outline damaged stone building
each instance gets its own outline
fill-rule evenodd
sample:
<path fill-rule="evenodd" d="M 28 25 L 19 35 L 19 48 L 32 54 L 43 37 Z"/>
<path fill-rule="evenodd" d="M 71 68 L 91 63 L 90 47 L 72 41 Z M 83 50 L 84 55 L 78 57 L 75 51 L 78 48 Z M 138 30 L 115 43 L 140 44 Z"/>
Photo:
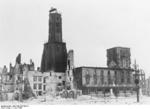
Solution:
<path fill-rule="evenodd" d="M 128 92 L 132 93 L 133 90 L 130 90 L 135 86 L 133 78 L 132 70 L 128 69 L 111 68 L 103 67 L 88 67 L 82 66 L 84 67 L 79 67 L 74 69 L 74 80 L 76 83 L 76 88 L 82 90 L 83 95 L 84 94 L 97 93 L 102 93 L 106 92 L 107 93 L 112 89 L 115 95 L 119 94 L 119 92 L 117 91 Z"/>
<path fill-rule="evenodd" d="M 22 93 L 24 84 L 23 83 L 23 75 L 22 68 L 20 62 L 21 64 L 21 54 L 19 54 L 16 59 L 16 63 L 14 67 L 12 67 L 11 63 L 10 66 L 10 70 L 9 72 L 7 68 L 5 65 L 2 71 L 1 78 L 2 78 L 1 81 L 2 89 L 0 95 L 0 99 L 1 101 L 6 100 L 16 100 L 14 99 L 20 100 L 22 99 L 22 95 L 21 97 Z"/>
<path fill-rule="evenodd" d="M 53 8 L 49 11 L 49 37 L 48 42 L 44 44 L 44 48 L 41 63 L 41 72 L 46 73 L 44 72 L 49 72 L 49 73 L 51 80 L 51 81 L 55 87 L 55 89 L 51 88 L 54 90 L 57 90 L 64 89 L 59 87 L 65 87 L 67 83 L 66 82 L 66 69 L 68 73 L 69 72 L 72 71 L 69 69 L 73 69 L 73 67 L 71 66 L 67 67 L 67 64 L 71 65 L 69 64 L 74 62 L 70 61 L 70 57 L 71 59 L 73 54 L 73 51 L 70 50 L 68 54 L 67 53 L 66 43 L 64 41 L 63 43 L 62 34 L 62 21 L 61 14 L 57 12 L 57 9 Z M 71 75 L 67 75 L 70 76 L 70 80 L 72 78 Z M 56 77 L 53 77 L 54 76 Z M 56 81 L 57 80 L 59 81 Z"/>
<path fill-rule="evenodd" d="M 92 92 L 99 93 L 106 93 L 110 92 L 110 89 L 112 89 L 114 94 L 118 96 L 119 92 L 124 92 L 124 93 L 128 92 L 132 93 L 134 90 L 135 85 L 134 80 L 134 73 L 132 68 L 131 70 L 130 62 L 131 64 L 130 57 L 130 50 L 129 48 L 121 47 L 113 47 L 115 48 L 108 49 L 107 52 L 107 66 L 109 67 L 90 67 L 86 66 L 80 67 L 74 69 L 74 80 L 76 83 L 76 88 L 82 90 L 82 93 L 85 94 L 94 93 Z"/>
<path fill-rule="evenodd" d="M 31 97 L 35 97 L 44 95 L 45 94 L 51 94 L 55 95 L 57 91 L 58 92 L 61 91 L 67 87 L 71 89 L 73 86 L 73 76 L 72 71 L 74 67 L 73 60 L 73 50 L 70 50 L 67 54 L 66 43 L 62 41 L 62 23 L 61 14 L 57 12 L 57 10 L 52 8 L 49 12 L 49 38 L 48 42 L 44 44 L 44 48 L 41 63 L 41 67 L 36 70 L 34 64 L 32 60 L 30 60 L 30 64 L 22 63 L 21 62 L 21 54 L 18 55 L 16 59 L 16 63 L 14 67 L 10 64 L 10 71 L 7 71 L 7 69 L 5 65 L 1 74 L 0 73 L 1 78 L 1 82 L 0 86 L 1 90 L 0 94 L 1 100 L 18 100 L 27 99 Z M 68 72 L 67 74 L 66 76 L 66 71 Z"/>

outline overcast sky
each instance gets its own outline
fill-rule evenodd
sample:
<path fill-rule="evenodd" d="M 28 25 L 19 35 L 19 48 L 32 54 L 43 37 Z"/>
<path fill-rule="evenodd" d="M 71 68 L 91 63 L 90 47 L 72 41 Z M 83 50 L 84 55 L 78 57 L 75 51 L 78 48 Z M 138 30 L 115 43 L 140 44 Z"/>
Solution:
<path fill-rule="evenodd" d="M 63 39 L 67 44 L 67 50 L 73 49 L 75 54 L 75 66 L 95 66 L 99 67 L 106 66 L 106 49 L 116 46 L 129 47 L 131 48 L 131 53 L 132 65 L 135 58 L 142 69 L 146 72 L 146 76 L 150 76 L 150 51 L 150 11 L 149 0 L 0 0 L 0 59 L 0 67 L 3 67 L 5 65 L 9 66 L 10 61 L 14 66 L 15 62 L 15 59 L 18 53 L 22 53 L 22 62 L 28 63 L 31 58 L 35 63 L 36 67 L 40 66 L 43 49 L 43 45 L 48 39 L 48 12 L 51 7 L 57 7 L 58 11 L 62 13 L 63 33 Z"/>

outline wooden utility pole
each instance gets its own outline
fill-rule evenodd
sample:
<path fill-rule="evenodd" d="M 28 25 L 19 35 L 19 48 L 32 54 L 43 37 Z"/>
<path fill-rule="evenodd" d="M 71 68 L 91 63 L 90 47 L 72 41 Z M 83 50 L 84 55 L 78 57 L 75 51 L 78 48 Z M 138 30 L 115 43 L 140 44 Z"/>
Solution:
<path fill-rule="evenodd" d="M 136 60 L 134 65 L 135 77 L 135 81 L 134 81 L 136 85 L 137 97 L 137 102 L 139 102 L 139 87 L 140 89 L 139 82 L 139 69 L 137 67 Z"/>

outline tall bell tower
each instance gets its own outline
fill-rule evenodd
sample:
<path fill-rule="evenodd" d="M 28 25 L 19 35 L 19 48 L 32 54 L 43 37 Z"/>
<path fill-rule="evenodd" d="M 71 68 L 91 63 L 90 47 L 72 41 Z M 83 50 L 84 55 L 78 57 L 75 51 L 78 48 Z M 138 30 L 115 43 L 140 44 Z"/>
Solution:
<path fill-rule="evenodd" d="M 44 48 L 42 57 L 41 66 L 41 71 L 44 72 L 49 71 L 60 72 L 64 72 L 66 71 L 67 63 L 67 56 L 66 43 L 62 41 L 62 21 L 61 14 L 57 12 L 57 9 L 53 8 L 49 11 L 49 37 L 48 42 L 44 44 Z"/>

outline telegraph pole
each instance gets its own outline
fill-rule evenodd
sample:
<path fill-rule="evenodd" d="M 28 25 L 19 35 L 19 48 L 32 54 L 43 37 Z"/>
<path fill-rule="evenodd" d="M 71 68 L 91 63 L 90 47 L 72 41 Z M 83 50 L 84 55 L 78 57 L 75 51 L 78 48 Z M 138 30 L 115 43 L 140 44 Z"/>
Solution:
<path fill-rule="evenodd" d="M 135 60 L 134 68 L 135 74 L 135 81 L 134 81 L 136 85 L 137 98 L 137 102 L 139 102 L 139 87 L 140 89 L 139 82 L 139 69 L 137 69 L 137 65 Z"/>

